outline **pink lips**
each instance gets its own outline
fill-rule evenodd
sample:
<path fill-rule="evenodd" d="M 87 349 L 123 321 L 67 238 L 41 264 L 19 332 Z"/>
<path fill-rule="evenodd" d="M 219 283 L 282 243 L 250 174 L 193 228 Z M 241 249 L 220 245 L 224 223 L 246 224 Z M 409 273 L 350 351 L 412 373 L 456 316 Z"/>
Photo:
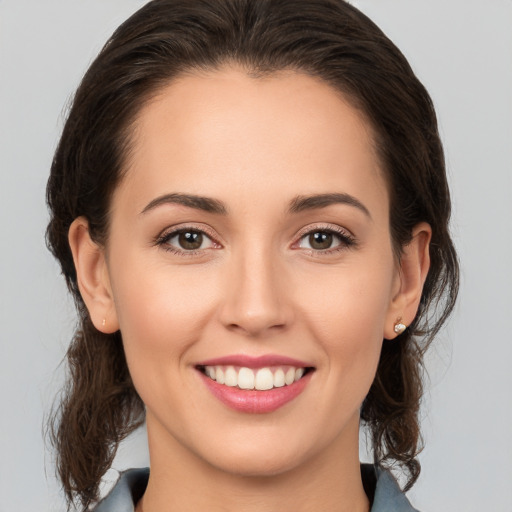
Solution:
<path fill-rule="evenodd" d="M 275 355 L 265 355 L 257 357 L 253 357 L 244 355 L 231 355 L 201 362 L 196 366 L 207 366 L 228 365 L 251 368 L 257 368 L 273 366 L 280 366 L 309 367 L 313 366 L 302 361 L 287 357 Z"/>
<path fill-rule="evenodd" d="M 263 391 L 257 390 L 243 390 L 237 387 L 231 387 L 217 382 L 206 375 L 201 371 L 199 371 L 200 376 L 211 393 L 225 405 L 237 411 L 247 413 L 270 413 L 280 408 L 294 399 L 302 392 L 310 381 L 312 372 L 307 373 L 299 380 L 289 385 L 278 387 Z M 197 368 L 208 366 L 225 366 L 244 367 L 253 369 L 280 366 L 292 366 L 298 368 L 308 368 L 312 366 L 302 361 L 286 357 L 274 355 L 266 355 L 258 357 L 251 357 L 243 355 L 233 355 L 204 361 L 197 365 Z"/>

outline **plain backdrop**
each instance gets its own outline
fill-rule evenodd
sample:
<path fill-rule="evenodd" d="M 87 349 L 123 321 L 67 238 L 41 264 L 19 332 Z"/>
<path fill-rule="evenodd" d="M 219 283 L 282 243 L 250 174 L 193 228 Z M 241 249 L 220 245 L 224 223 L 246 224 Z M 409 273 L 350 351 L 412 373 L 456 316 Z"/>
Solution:
<path fill-rule="evenodd" d="M 425 511 L 512 512 L 512 371 L 512 338 L 510 329 L 512 301 L 512 0 L 353 0 L 354 4 L 375 20 L 407 56 L 416 72 L 430 91 L 438 111 L 454 199 L 453 231 L 462 264 L 461 298 L 453 318 L 433 348 L 427 361 L 430 379 L 422 413 L 426 447 L 420 458 L 424 471 L 409 497 L 418 509 Z M 45 449 L 41 427 L 63 378 L 62 359 L 75 324 L 73 309 L 56 265 L 45 248 L 43 236 L 48 216 L 45 204 L 45 185 L 52 156 L 65 117 L 65 108 L 83 72 L 116 26 L 145 2 L 138 0 L 0 0 L 0 400 L 0 512 L 62 511 L 65 507 L 53 473 L 51 452 Z M 116 469 L 148 464 L 143 431 L 123 444 L 115 463 Z"/>

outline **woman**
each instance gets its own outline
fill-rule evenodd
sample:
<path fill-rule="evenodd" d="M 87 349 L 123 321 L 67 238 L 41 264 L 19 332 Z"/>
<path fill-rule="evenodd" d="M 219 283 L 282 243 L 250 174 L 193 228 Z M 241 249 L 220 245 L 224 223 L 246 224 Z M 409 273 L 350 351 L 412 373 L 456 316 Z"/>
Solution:
<path fill-rule="evenodd" d="M 457 291 L 457 260 L 448 230 L 450 207 L 442 150 L 431 100 L 399 51 L 368 18 L 342 0 L 157 0 L 149 3 L 117 29 L 85 76 L 77 92 L 53 164 L 47 192 L 52 215 L 47 238 L 76 301 L 81 322 L 69 350 L 70 381 L 54 433 L 60 474 L 67 497 L 86 508 L 98 498 L 98 481 L 111 464 L 118 443 L 144 421 L 147 425 L 151 470 L 127 472 L 97 510 L 293 510 L 358 511 L 413 510 L 386 468 L 394 463 L 402 467 L 408 490 L 419 476 L 420 433 L 418 423 L 422 354 L 452 309 Z M 368 427 L 376 465 L 359 466 L 359 423 Z"/>

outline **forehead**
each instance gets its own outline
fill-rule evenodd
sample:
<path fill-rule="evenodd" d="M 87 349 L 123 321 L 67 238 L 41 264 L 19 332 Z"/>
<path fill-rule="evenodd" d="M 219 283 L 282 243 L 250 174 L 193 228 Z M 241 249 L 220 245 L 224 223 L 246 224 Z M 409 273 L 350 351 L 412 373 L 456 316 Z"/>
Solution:
<path fill-rule="evenodd" d="M 184 74 L 167 86 L 142 109 L 135 123 L 132 141 L 133 145 L 124 180 L 119 188 L 130 187 L 146 200 L 165 192 L 185 192 L 211 195 L 220 199 L 236 190 L 243 196 L 249 187 L 255 195 L 270 188 L 296 195 L 307 193 L 323 193 L 333 190 L 356 194 L 373 182 L 373 191 L 381 194 L 385 187 L 378 160 L 375 153 L 371 128 L 361 113 L 349 104 L 338 91 L 319 79 L 295 71 L 284 71 L 261 78 L 252 77 L 242 70 L 230 67 L 215 71 Z"/>

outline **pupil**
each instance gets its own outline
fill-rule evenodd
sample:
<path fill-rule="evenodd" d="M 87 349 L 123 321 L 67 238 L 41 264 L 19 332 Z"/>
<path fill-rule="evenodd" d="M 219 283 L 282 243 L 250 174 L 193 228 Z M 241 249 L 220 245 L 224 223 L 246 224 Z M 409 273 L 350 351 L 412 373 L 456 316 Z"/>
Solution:
<path fill-rule="evenodd" d="M 184 249 L 191 250 L 199 249 L 202 244 L 202 234 L 198 232 L 182 232 L 179 236 L 179 242 L 180 246 Z"/>
<path fill-rule="evenodd" d="M 310 246 L 315 249 L 324 250 L 330 248 L 332 244 L 333 234 L 326 232 L 317 232 L 310 235 L 309 238 Z"/>

